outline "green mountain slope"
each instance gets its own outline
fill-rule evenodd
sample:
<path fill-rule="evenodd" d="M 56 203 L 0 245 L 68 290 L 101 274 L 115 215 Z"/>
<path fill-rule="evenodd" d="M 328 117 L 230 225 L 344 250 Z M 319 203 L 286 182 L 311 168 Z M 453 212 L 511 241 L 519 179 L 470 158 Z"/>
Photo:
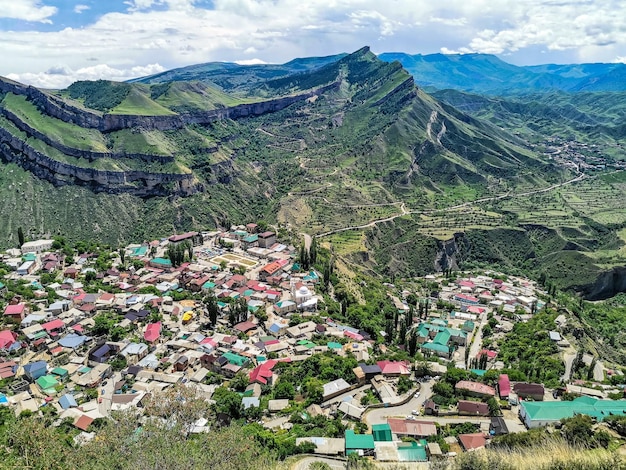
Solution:
<path fill-rule="evenodd" d="M 314 67 L 293 62 L 291 74 L 264 79 L 261 75 L 232 93 L 203 80 L 145 83 L 80 82 L 65 90 L 46 92 L 0 80 L 0 154 L 3 162 L 0 195 L 9 203 L 0 209 L 2 239 L 11 245 L 19 226 L 32 237 L 64 234 L 72 239 L 96 237 L 113 244 L 192 229 L 208 229 L 226 221 L 240 223 L 260 218 L 314 234 L 330 242 L 345 262 L 381 275 L 401 275 L 430 272 L 444 267 L 491 263 L 540 274 L 549 265 L 552 277 L 564 286 L 585 286 L 624 259 L 620 230 L 626 221 L 617 210 L 624 186 L 619 176 L 612 180 L 584 180 L 573 167 L 528 145 L 525 133 L 512 134 L 522 128 L 533 112 L 529 103 L 460 95 L 445 94 L 446 103 L 416 87 L 412 76 L 397 62 L 386 63 L 364 48 L 352 54 L 315 63 Z M 586 110 L 569 109 L 565 100 L 561 105 L 573 122 L 592 121 L 601 111 L 590 96 Z M 568 263 L 575 267 L 591 258 L 590 269 L 568 275 Z M 598 125 L 608 125 L 610 116 L 619 121 L 620 109 L 615 105 Z M 500 120 L 491 120 L 497 104 L 504 109 Z M 542 226 L 552 235 L 540 238 Z"/>

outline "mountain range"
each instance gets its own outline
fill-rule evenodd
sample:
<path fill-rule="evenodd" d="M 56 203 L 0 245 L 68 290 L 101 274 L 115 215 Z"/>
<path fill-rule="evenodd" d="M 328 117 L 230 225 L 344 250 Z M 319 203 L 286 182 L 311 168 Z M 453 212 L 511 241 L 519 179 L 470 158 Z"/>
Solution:
<path fill-rule="evenodd" d="M 32 238 L 62 234 L 73 240 L 95 238 L 114 245 L 191 229 L 204 229 L 258 219 L 314 234 L 333 245 L 343 263 L 381 275 L 413 275 L 476 263 L 512 267 L 537 274 L 548 269 L 556 283 L 600 297 L 621 287 L 601 277 L 620 263 L 623 243 L 618 233 L 626 222 L 618 207 L 624 186 L 620 177 L 595 181 L 594 188 L 570 195 L 565 189 L 589 177 L 582 170 L 620 166 L 622 94 L 602 94 L 603 104 L 595 105 L 594 93 L 557 92 L 495 97 L 468 93 L 464 88 L 427 93 L 416 69 L 363 48 L 351 54 L 295 60 L 283 65 L 200 64 L 122 83 L 104 81 L 78 82 L 63 90 L 40 90 L 4 79 L 0 80 L 0 193 L 6 203 L 0 210 L 2 239 L 12 245 L 19 226 Z M 407 56 L 401 59 L 431 65 L 430 87 L 445 88 L 444 80 L 469 83 L 470 70 L 478 83 L 481 74 L 503 82 L 505 75 L 553 76 L 552 83 L 573 83 L 572 70 L 545 68 L 533 70 L 511 66 L 490 56 L 458 56 L 441 60 L 434 56 Z M 572 145 L 587 142 L 602 146 L 603 159 L 593 155 L 569 154 Z M 543 80 L 520 79 L 534 90 Z M 588 75 L 577 82 L 590 81 L 593 67 L 582 67 Z M 553 143 L 553 133 L 564 131 L 562 142 Z M 602 208 L 597 202 L 602 198 L 614 205 Z M 606 66 L 606 76 L 621 70 Z"/>

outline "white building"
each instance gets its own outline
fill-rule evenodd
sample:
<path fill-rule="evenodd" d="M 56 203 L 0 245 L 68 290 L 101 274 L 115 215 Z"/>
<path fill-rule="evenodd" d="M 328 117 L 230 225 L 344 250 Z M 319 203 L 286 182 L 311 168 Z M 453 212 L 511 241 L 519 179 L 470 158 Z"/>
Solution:
<path fill-rule="evenodd" d="M 37 240 L 35 241 L 27 242 L 22 245 L 21 248 L 22 253 L 28 253 L 30 252 L 35 253 L 39 253 L 51 250 L 54 240 Z"/>

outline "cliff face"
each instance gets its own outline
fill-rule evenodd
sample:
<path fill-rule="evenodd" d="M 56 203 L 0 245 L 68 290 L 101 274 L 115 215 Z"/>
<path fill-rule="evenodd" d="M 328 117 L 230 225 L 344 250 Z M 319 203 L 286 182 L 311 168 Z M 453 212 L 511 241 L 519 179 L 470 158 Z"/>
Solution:
<path fill-rule="evenodd" d="M 626 267 L 616 267 L 607 271 L 601 272 L 594 283 L 582 286 L 576 286 L 575 289 L 582 293 L 583 297 L 588 300 L 603 300 L 612 297 L 621 292 L 626 292 Z"/>
<path fill-rule="evenodd" d="M 339 87 L 340 83 L 336 82 L 305 93 L 255 103 L 243 104 L 231 107 L 186 114 L 162 116 L 154 116 L 103 114 L 78 108 L 54 96 L 32 87 L 5 80 L 0 80 L 0 94 L 9 92 L 25 96 L 37 106 L 44 113 L 61 120 L 73 123 L 82 127 L 97 129 L 102 132 L 106 132 L 139 127 L 145 130 L 166 130 L 179 129 L 190 124 L 206 124 L 225 119 L 236 119 L 279 111 L 297 102 L 303 101 L 313 96 Z"/>
<path fill-rule="evenodd" d="M 98 152 L 74 148 L 56 141 L 33 127 L 9 110 L 0 107 L 0 114 L 10 121 L 30 138 L 37 139 L 67 156 L 85 160 L 85 165 L 74 165 L 46 155 L 0 127 L 0 158 L 8 162 L 14 162 L 41 178 L 58 185 L 75 184 L 87 186 L 96 192 L 119 193 L 125 192 L 144 197 L 175 194 L 185 196 L 201 191 L 203 187 L 192 174 L 184 174 L 143 171 L 108 171 L 89 168 L 89 163 L 103 158 L 114 159 L 124 158 L 161 164 L 174 162 L 175 155 L 157 155 L 119 152 Z M 162 131 L 179 129 L 192 124 L 204 125 L 223 119 L 237 119 L 279 111 L 297 102 L 305 100 L 315 95 L 339 87 L 337 82 L 309 92 L 250 104 L 245 104 L 203 112 L 166 116 L 114 115 L 79 108 L 41 90 L 4 79 L 0 79 L 0 93 L 12 93 L 24 96 L 38 108 L 42 114 L 86 128 L 92 128 L 104 133 L 125 129 L 157 130 Z M 208 184 L 229 183 L 235 174 L 232 159 L 208 166 Z M 208 153 L 215 152 L 217 147 L 203 150 Z"/>
<path fill-rule="evenodd" d="M 441 272 L 447 269 L 457 270 L 461 264 L 465 253 L 471 248 L 470 243 L 464 233 L 455 233 L 453 238 L 438 243 L 438 251 L 434 261 L 435 271 Z"/>
<path fill-rule="evenodd" d="M 202 189 L 195 181 L 192 174 L 158 173 L 152 173 L 141 171 L 129 171 L 119 172 L 80 167 L 53 159 L 36 150 L 25 142 L 17 138 L 4 129 L 0 128 L 0 157 L 7 162 L 15 162 L 38 177 L 47 180 L 56 185 L 75 184 L 87 186 L 96 192 L 119 193 L 129 193 L 142 197 L 173 194 L 184 195 L 189 195 Z"/>

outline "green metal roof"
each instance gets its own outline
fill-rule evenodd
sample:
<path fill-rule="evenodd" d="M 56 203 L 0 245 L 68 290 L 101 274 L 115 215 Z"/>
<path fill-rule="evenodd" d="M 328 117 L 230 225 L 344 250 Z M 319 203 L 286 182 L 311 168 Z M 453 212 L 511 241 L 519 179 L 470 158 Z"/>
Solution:
<path fill-rule="evenodd" d="M 477 369 L 472 369 L 469 371 L 473 373 L 476 375 L 481 377 L 485 375 L 486 371 L 487 370 Z"/>
<path fill-rule="evenodd" d="M 585 414 L 594 417 L 600 421 L 611 415 L 622 415 L 626 414 L 626 400 L 600 400 L 584 396 L 571 401 L 538 402 L 522 401 L 520 406 L 524 409 L 532 421 L 559 421 L 560 419 L 572 417 L 576 414 Z"/>
<path fill-rule="evenodd" d="M 389 442 L 393 441 L 391 428 L 389 424 L 385 423 L 386 424 L 376 424 L 372 426 L 372 433 L 374 437 L 374 441 L 379 442 Z"/>
<path fill-rule="evenodd" d="M 444 331 L 440 331 L 435 337 L 433 341 L 435 343 L 442 345 L 447 345 L 450 340 L 451 335 L 449 331 L 445 330 Z"/>
<path fill-rule="evenodd" d="M 435 351 L 449 353 L 451 349 L 447 346 L 442 344 L 430 342 L 429 342 L 422 344 L 421 348 Z"/>
<path fill-rule="evenodd" d="M 54 374 L 60 376 L 66 376 L 68 375 L 68 371 L 65 369 L 60 367 L 56 367 L 51 371 L 53 375 Z"/>
<path fill-rule="evenodd" d="M 49 375 L 39 377 L 36 381 L 37 385 L 43 390 L 49 389 L 53 389 L 58 383 L 58 382 L 53 376 Z"/>
<path fill-rule="evenodd" d="M 343 346 L 339 343 L 335 342 L 328 342 L 327 345 L 328 348 L 331 349 L 341 349 L 342 347 Z"/>
<path fill-rule="evenodd" d="M 244 357 L 234 353 L 230 352 L 226 352 L 222 355 L 228 360 L 229 363 L 234 364 L 238 366 L 242 366 L 248 362 L 248 359 Z"/>
<path fill-rule="evenodd" d="M 151 262 L 158 265 L 167 266 L 172 266 L 172 264 L 170 260 L 169 259 L 161 258 L 155 258 L 151 260 Z"/>
<path fill-rule="evenodd" d="M 372 434 L 355 434 L 353 430 L 345 430 L 345 443 L 346 453 L 348 450 L 361 449 L 375 449 L 374 438 Z"/>

